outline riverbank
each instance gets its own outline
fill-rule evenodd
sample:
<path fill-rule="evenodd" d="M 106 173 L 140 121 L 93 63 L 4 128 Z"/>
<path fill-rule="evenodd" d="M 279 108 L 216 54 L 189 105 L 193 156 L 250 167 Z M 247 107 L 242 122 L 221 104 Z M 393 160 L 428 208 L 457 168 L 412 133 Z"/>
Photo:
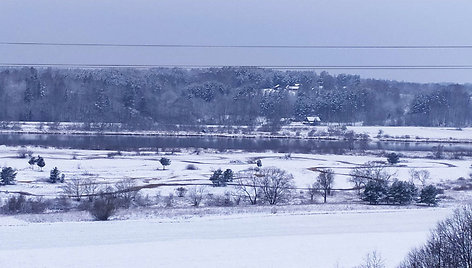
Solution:
<path fill-rule="evenodd" d="M 1 122 L 0 134 L 24 134 L 39 135 L 43 134 L 54 135 L 78 135 L 127 136 L 158 137 L 193 137 L 257 139 L 282 139 L 336 141 L 342 140 L 355 141 L 405 142 L 426 143 L 468 144 L 472 143 L 472 128 L 428 127 L 394 126 L 310 126 L 299 123 L 293 123 L 282 127 L 276 131 L 261 131 L 261 127 L 209 125 L 196 126 L 182 125 L 175 125 L 172 129 L 154 130 L 125 130 L 122 125 L 117 123 L 101 124 L 91 124 L 68 122 Z"/>

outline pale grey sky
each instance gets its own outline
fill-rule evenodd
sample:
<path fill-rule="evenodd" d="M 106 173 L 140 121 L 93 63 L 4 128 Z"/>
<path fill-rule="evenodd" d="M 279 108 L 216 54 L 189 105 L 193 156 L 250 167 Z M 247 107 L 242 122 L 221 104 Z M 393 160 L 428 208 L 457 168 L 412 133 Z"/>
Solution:
<path fill-rule="evenodd" d="M 260 0 L 100 0 L 1 0 L 0 5 L 0 42 L 18 42 L 141 43 L 238 45 L 472 45 L 472 1 L 468 0 Z M 240 65 L 472 65 L 472 49 L 444 50 L 332 50 L 193 48 L 99 48 L 10 46 L 0 45 L 0 62 L 17 63 L 155 64 Z M 347 70 L 346 73 L 357 73 L 365 77 L 371 77 L 425 82 L 430 81 L 472 82 L 472 70 Z"/>

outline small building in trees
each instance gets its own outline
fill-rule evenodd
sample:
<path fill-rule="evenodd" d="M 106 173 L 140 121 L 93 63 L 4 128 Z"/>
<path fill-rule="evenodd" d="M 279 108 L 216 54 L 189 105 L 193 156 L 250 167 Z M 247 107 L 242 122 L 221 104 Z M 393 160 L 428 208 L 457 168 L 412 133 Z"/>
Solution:
<path fill-rule="evenodd" d="M 303 124 L 308 125 L 318 125 L 322 122 L 321 121 L 320 117 L 316 116 L 309 116 L 305 117 L 305 118 L 303 122 Z"/>

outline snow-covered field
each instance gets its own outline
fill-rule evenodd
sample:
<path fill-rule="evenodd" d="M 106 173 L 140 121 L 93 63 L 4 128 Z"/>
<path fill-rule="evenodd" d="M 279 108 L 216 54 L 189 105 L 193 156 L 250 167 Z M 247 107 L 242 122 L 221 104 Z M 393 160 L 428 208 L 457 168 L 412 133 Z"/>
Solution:
<path fill-rule="evenodd" d="M 297 214 L 269 214 L 220 216 L 174 220 L 136 220 L 97 222 L 28 223 L 9 217 L 0 217 L 0 267 L 258 267 L 352 267 L 360 263 L 365 255 L 374 250 L 380 252 L 386 261 L 387 267 L 394 267 L 412 247 L 418 246 L 426 240 L 430 228 L 434 227 L 436 221 L 450 214 L 450 209 L 439 208 L 408 209 Z"/>
<path fill-rule="evenodd" d="M 17 158 L 17 152 L 20 148 L 0 146 L 0 166 L 12 166 L 18 170 L 17 185 L 1 186 L 0 191 L 22 191 L 38 195 L 55 196 L 61 193 L 61 184 L 51 184 L 47 182 L 50 170 L 55 166 L 66 175 L 66 180 L 75 177 L 88 177 L 99 183 L 113 183 L 126 178 L 134 179 L 138 185 L 149 185 L 159 183 L 204 184 L 210 184 L 209 178 L 214 170 L 231 168 L 235 172 L 255 166 L 254 159 L 261 159 L 264 167 L 274 166 L 284 169 L 293 174 L 296 186 L 303 187 L 313 183 L 318 174 L 309 168 L 331 168 L 338 174 L 335 178 L 335 188 L 349 188 L 354 186 L 348 181 L 351 169 L 370 161 L 385 161 L 385 159 L 370 155 L 330 155 L 292 154 L 290 159 L 285 159 L 284 154 L 274 153 L 258 153 L 236 152 L 229 153 L 205 152 L 200 154 L 184 153 L 178 153 L 170 154 L 150 152 L 121 152 L 122 155 L 109 156 L 111 151 L 78 150 L 45 148 L 29 148 L 35 155 L 40 155 L 47 161 L 43 172 L 36 166 L 31 168 L 27 159 Z M 398 179 L 409 180 L 409 171 L 413 168 L 430 170 L 432 184 L 455 179 L 460 177 L 469 178 L 471 160 L 439 160 L 415 158 L 402 158 L 400 164 L 388 168 L 388 172 L 395 173 Z M 173 191 L 175 187 L 161 187 L 152 189 L 146 189 L 146 193 L 153 194 L 158 190 L 162 194 Z M 164 170 L 158 160 L 163 156 L 172 160 L 171 165 Z M 187 165 L 194 165 L 198 170 L 188 170 Z"/>
<path fill-rule="evenodd" d="M 286 206 L 274 215 L 268 208 L 255 213 L 198 213 L 204 208 L 169 217 L 145 212 L 134 215 L 122 215 L 132 210 L 124 211 L 109 222 L 92 222 L 85 217 L 54 220 L 57 215 L 49 214 L 43 218 L 32 216 L 0 216 L 0 267 L 246 267 L 352 267 L 360 263 L 367 253 L 376 250 L 386 259 L 387 267 L 393 267 L 401 261 L 409 249 L 424 242 L 429 231 L 437 221 L 450 214 L 453 207 L 471 198 L 466 190 L 450 197 L 456 201 L 450 201 L 438 208 L 356 206 L 345 209 L 329 205 L 317 204 L 308 209 Z M 352 188 L 347 175 L 351 169 L 369 161 L 386 161 L 374 155 L 331 155 L 293 154 L 288 158 L 283 154 L 269 152 L 261 153 L 204 151 L 199 154 L 188 152 L 171 153 L 141 152 L 122 152 L 119 156 L 110 151 L 80 150 L 30 147 L 26 149 L 45 158 L 46 164 L 44 171 L 29 166 L 28 159 L 18 158 L 18 147 L 0 146 L 0 166 L 14 166 L 18 171 L 17 184 L 0 187 L 0 198 L 11 192 L 20 191 L 48 197 L 56 197 L 62 193 L 61 184 L 48 184 L 49 170 L 56 166 L 66 175 L 66 180 L 75 177 L 88 177 L 102 184 L 114 183 L 125 178 L 133 179 L 142 186 L 160 183 L 210 184 L 209 178 L 213 170 L 230 168 L 237 172 L 255 166 L 254 159 L 261 159 L 264 167 L 275 166 L 286 170 L 294 175 L 296 187 L 305 187 L 313 182 L 318 174 L 308 169 L 315 168 L 332 168 L 337 174 L 335 178 L 335 188 Z M 437 183 L 469 176 L 471 164 L 470 158 L 462 160 L 411 158 L 402 158 L 400 164 L 387 168 L 400 179 L 408 181 L 410 168 L 425 169 L 431 173 L 431 182 Z M 158 191 L 163 195 L 173 192 L 176 186 L 142 189 L 143 194 L 155 195 Z M 164 171 L 158 160 L 163 156 L 171 159 L 171 165 Z M 235 190 L 230 186 L 225 188 L 207 187 L 209 192 L 218 193 Z M 186 167 L 191 163 L 198 169 L 189 171 Z M 336 196 L 327 199 L 335 204 Z"/>

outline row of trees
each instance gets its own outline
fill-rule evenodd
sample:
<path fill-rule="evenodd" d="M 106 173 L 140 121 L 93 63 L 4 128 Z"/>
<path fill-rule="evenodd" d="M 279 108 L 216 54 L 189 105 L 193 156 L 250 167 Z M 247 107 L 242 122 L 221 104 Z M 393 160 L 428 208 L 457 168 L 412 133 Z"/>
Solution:
<path fill-rule="evenodd" d="M 150 128 L 154 123 L 173 124 L 217 123 L 222 124 L 252 124 L 259 115 L 278 123 L 280 118 L 293 117 L 301 120 L 306 116 L 318 115 L 326 122 L 347 122 L 363 121 L 367 124 L 411 125 L 440 125 L 459 126 L 470 125 L 472 120 L 470 95 L 472 87 L 467 85 L 421 84 L 368 79 L 362 79 L 356 75 L 331 75 L 325 72 L 319 74 L 309 71 L 280 71 L 267 69 L 226 67 L 227 68 L 194 69 L 162 68 L 146 70 L 127 69 L 75 70 L 23 68 L 12 68 L 0 70 L 0 120 L 107 122 L 122 122 L 134 127 Z M 289 92 L 285 87 L 299 84 L 299 90 Z"/>

